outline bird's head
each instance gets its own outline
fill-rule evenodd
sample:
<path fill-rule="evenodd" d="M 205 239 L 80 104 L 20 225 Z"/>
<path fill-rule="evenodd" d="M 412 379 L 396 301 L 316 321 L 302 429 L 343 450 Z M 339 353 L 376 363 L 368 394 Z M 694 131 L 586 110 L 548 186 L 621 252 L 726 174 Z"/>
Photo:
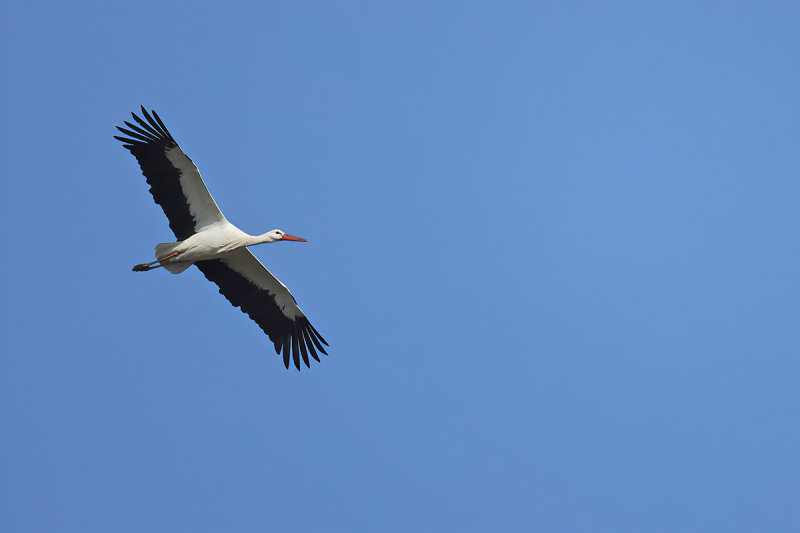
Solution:
<path fill-rule="evenodd" d="M 269 243 L 279 241 L 288 241 L 307 242 L 306 239 L 295 236 L 288 234 L 283 231 L 279 229 L 275 229 L 268 232 L 264 235 L 265 239 L 264 242 Z"/>

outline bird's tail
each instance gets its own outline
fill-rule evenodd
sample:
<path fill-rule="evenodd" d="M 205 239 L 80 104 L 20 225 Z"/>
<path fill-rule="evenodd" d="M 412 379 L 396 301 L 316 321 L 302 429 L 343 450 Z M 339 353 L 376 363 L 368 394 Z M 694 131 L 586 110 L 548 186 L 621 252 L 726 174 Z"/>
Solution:
<path fill-rule="evenodd" d="M 165 269 L 174 274 L 179 274 L 191 266 L 192 262 L 182 261 L 173 261 L 168 259 L 161 264 Z M 166 243 L 160 243 L 155 246 L 155 254 L 156 258 L 164 257 L 170 254 L 179 243 L 180 242 L 168 242 Z"/>

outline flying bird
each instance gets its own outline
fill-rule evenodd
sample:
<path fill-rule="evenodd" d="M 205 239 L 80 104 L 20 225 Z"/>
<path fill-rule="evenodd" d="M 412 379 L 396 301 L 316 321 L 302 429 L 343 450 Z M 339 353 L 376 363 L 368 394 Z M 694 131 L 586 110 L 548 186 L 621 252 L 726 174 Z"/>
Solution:
<path fill-rule="evenodd" d="M 289 369 L 290 359 L 300 371 L 300 358 L 309 367 L 309 356 L 320 362 L 318 352 L 328 355 L 323 346 L 328 344 L 302 312 L 291 293 L 246 247 L 253 245 L 281 241 L 307 242 L 276 228 L 262 235 L 249 235 L 228 221 L 209 192 L 195 164 L 181 149 L 154 110 L 150 114 L 142 105 L 141 112 L 144 119 L 131 112 L 135 124 L 124 120 L 125 128 L 116 126 L 126 137 L 114 136 L 137 160 L 155 201 L 163 210 L 178 241 L 156 244 L 154 261 L 133 266 L 133 271 L 147 271 L 162 267 L 175 275 L 194 265 L 211 281 L 218 285 L 220 293 L 254 320 L 269 337 L 279 355 L 283 353 L 284 365 Z"/>

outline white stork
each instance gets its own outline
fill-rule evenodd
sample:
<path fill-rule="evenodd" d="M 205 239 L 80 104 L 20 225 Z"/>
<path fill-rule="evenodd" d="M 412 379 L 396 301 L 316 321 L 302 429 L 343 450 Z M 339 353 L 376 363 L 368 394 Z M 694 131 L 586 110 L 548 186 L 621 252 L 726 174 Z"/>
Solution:
<path fill-rule="evenodd" d="M 142 105 L 141 111 L 146 121 L 132 113 L 133 119 L 138 125 L 123 121 L 129 129 L 117 127 L 126 137 L 115 136 L 136 158 L 156 203 L 161 206 L 178 241 L 156 244 L 155 261 L 134 266 L 133 271 L 146 271 L 161 267 L 176 275 L 194 264 L 211 281 L 219 285 L 219 292 L 258 324 L 274 344 L 276 353 L 282 354 L 287 369 L 291 359 L 300 371 L 300 356 L 306 366 L 310 366 L 308 355 L 320 362 L 317 351 L 328 355 L 322 345 L 328 345 L 302 312 L 287 287 L 271 274 L 247 248 L 252 245 L 280 241 L 307 241 L 277 229 L 255 236 L 243 232 L 225 218 L 204 183 L 196 166 L 177 144 L 155 111 L 150 115 Z"/>

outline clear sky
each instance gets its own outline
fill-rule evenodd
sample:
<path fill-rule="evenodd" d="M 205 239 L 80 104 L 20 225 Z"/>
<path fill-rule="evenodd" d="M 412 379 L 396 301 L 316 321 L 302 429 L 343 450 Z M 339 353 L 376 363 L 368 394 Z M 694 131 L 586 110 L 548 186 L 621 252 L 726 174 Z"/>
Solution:
<path fill-rule="evenodd" d="M 800 4 L 793 1 L 630 2 L 224 2 L 1 2 L 0 7 L 0 147 L 2 268 L 0 310 L 0 531 L 7 533 L 543 531 L 566 533 L 798 532 L 800 524 Z M 111 136 L 141 103 L 156 110 L 196 164 L 228 219 L 253 234 L 276 228 L 310 239 L 308 243 L 263 245 L 253 251 L 292 291 L 309 318 L 331 344 L 330 357 L 304 371 L 286 370 L 266 336 L 196 271 L 132 273 L 131 265 L 150 260 L 155 243 L 174 239 L 133 158 Z"/>

